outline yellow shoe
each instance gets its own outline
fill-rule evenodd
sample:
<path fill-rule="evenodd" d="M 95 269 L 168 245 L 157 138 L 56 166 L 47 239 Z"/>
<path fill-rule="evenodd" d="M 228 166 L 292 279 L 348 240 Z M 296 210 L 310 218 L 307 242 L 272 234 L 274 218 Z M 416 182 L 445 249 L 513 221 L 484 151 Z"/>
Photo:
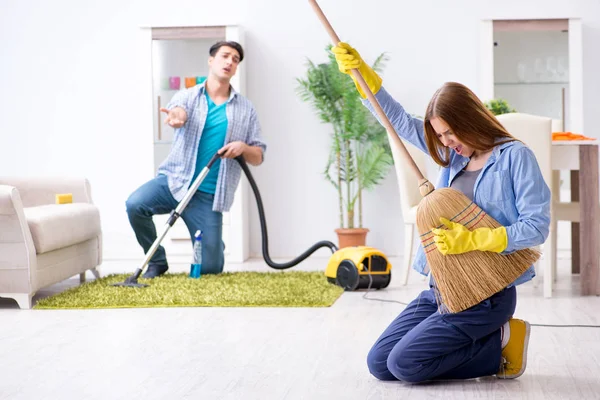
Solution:
<path fill-rule="evenodd" d="M 502 350 L 502 358 L 499 372 L 497 374 L 497 378 L 504 379 L 513 379 L 522 375 L 526 369 L 528 345 L 530 334 L 530 324 L 526 321 L 511 318 L 509 321 L 510 333 L 507 345 Z"/>

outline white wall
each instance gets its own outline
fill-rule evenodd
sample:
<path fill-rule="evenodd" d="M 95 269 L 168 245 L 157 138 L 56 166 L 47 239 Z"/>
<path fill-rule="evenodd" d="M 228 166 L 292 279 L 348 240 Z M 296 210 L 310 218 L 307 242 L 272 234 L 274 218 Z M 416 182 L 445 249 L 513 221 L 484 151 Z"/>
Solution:
<path fill-rule="evenodd" d="M 2 0 L 0 7 L 0 86 L 4 92 L 0 99 L 2 145 L 0 171 L 4 175 L 81 174 L 92 180 L 94 201 L 101 207 L 108 259 L 115 242 L 128 242 L 137 247 L 126 218 L 124 202 L 130 192 L 153 175 L 152 135 L 144 130 L 148 123 L 139 119 L 145 107 L 152 107 L 151 99 L 139 101 L 149 92 L 139 64 L 140 26 L 241 24 L 246 30 L 247 96 L 255 103 L 269 148 L 264 165 L 253 170 L 260 187 L 267 213 L 271 257 L 293 258 L 318 239 L 334 240 L 337 220 L 335 190 L 321 177 L 329 146 L 329 127 L 321 125 L 309 105 L 301 102 L 295 94 L 296 78 L 304 74 L 306 57 L 318 62 L 325 60 L 324 47 L 330 40 L 306 1 L 234 0 L 220 7 L 216 1 L 180 0 L 175 6 L 155 0 L 85 1 Z M 506 1 L 501 4 L 471 0 L 444 2 L 429 0 L 406 2 L 348 0 L 344 2 L 323 0 L 319 3 L 342 39 L 351 42 L 369 62 L 382 51 L 388 51 L 391 58 L 384 75 L 385 86 L 412 112 L 422 114 L 431 94 L 446 80 L 460 81 L 478 91 L 479 21 L 484 18 L 505 18 L 582 17 L 584 26 L 585 135 L 597 137 L 600 124 L 595 118 L 600 88 L 600 56 L 596 50 L 600 41 L 600 4 L 595 1 Z M 393 256 L 401 253 L 403 237 L 398 191 L 393 169 L 383 185 L 365 197 L 365 225 L 371 229 L 368 242 Z M 251 208 L 251 252 L 260 255 L 260 232 L 254 204 Z"/>

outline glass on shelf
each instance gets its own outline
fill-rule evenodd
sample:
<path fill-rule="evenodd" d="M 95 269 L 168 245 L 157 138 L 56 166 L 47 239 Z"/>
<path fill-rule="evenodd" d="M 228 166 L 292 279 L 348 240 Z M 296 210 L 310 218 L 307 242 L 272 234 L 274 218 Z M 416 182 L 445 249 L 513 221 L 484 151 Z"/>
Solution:
<path fill-rule="evenodd" d="M 557 61 L 556 57 L 552 56 L 548 56 L 546 59 L 546 71 L 549 82 L 550 81 L 555 82 L 553 81 L 558 81 L 559 79 L 557 71 Z"/>
<path fill-rule="evenodd" d="M 525 63 L 523 62 L 519 62 L 517 68 L 518 83 L 519 82 L 527 82 L 527 67 Z"/>
<path fill-rule="evenodd" d="M 560 80 L 563 81 L 567 81 L 569 76 L 568 62 L 566 58 L 567 57 L 562 56 L 558 58 L 557 66 L 556 70 Z"/>
<path fill-rule="evenodd" d="M 536 81 L 541 82 L 539 81 L 544 81 L 546 76 L 546 67 L 544 62 L 542 58 L 538 56 L 535 60 L 534 65 L 534 69 L 535 73 Z"/>

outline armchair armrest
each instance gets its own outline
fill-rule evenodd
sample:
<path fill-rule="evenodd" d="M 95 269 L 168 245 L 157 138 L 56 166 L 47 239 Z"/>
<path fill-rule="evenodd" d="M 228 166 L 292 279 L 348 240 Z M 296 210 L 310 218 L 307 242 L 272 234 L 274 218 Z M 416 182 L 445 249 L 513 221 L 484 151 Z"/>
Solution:
<path fill-rule="evenodd" d="M 13 236 L 7 232 L 24 231 L 29 231 L 27 221 L 24 214 L 22 202 L 17 188 L 7 185 L 0 184 L 0 222 L 2 220 L 0 232 L 0 242 L 4 242 L 8 241 L 13 242 L 22 242 L 22 240 L 17 237 L 22 235 Z"/>
<path fill-rule="evenodd" d="M 29 293 L 35 280 L 36 252 L 32 237 L 24 214 L 22 202 L 18 191 L 14 186 L 0 185 L 0 293 Z"/>
<path fill-rule="evenodd" d="M 93 203 L 91 196 L 91 190 L 89 182 L 86 178 L 68 177 L 70 178 L 50 177 L 0 177 L 0 185 L 8 185 L 17 188 L 24 208 L 48 204 L 55 204 L 55 194 L 68 193 L 73 193 L 73 203 Z"/>

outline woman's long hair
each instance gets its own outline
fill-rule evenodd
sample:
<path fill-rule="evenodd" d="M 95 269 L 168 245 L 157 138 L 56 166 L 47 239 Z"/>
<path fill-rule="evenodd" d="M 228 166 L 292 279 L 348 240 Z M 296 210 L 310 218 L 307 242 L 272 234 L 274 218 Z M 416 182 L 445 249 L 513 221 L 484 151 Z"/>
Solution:
<path fill-rule="evenodd" d="M 450 130 L 461 142 L 478 151 L 487 151 L 501 144 L 518 140 L 509 133 L 471 90 L 462 84 L 454 82 L 447 82 L 434 94 L 427 108 L 424 123 L 425 139 L 429 152 L 436 163 L 444 167 L 448 167 L 450 150 L 442 144 L 430 122 L 434 118 L 440 118 L 449 126 Z"/>

